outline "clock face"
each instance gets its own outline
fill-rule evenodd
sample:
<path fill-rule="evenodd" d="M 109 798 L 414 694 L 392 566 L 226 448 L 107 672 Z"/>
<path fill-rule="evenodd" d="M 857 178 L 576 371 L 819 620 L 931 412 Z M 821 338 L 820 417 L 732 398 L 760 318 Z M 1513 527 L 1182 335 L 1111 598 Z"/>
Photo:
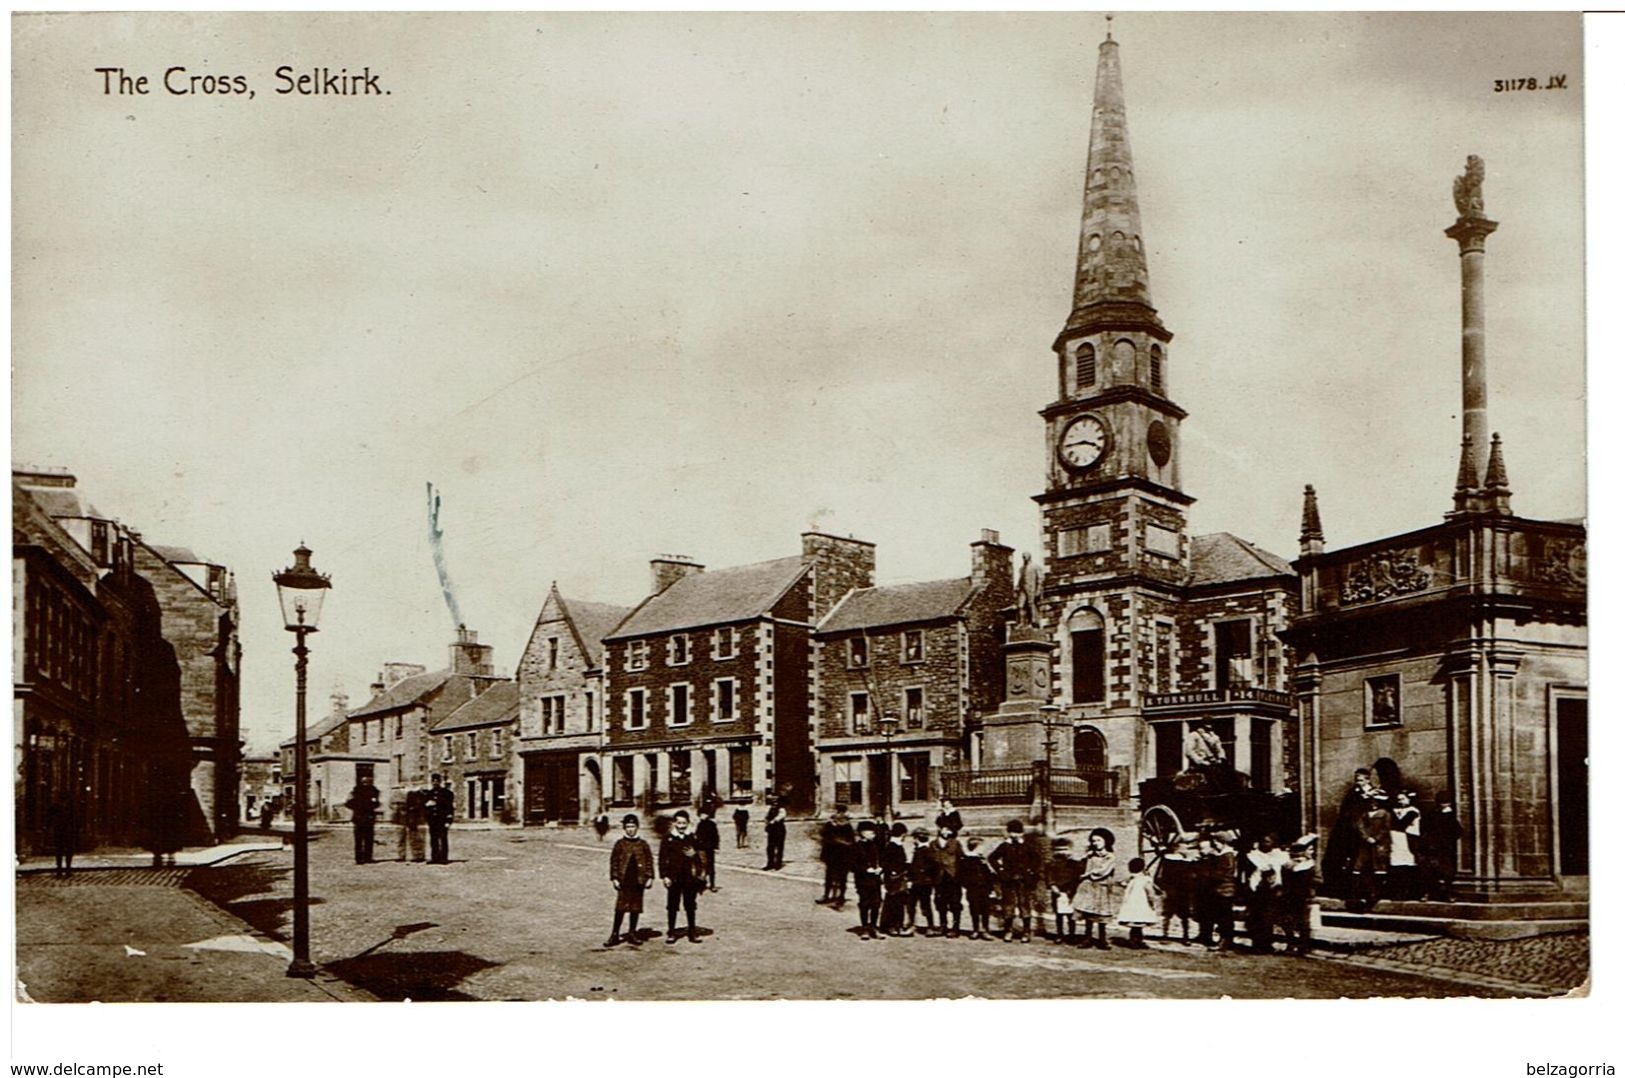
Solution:
<path fill-rule="evenodd" d="M 1057 448 L 1058 458 L 1064 466 L 1074 470 L 1084 470 L 1096 464 L 1105 453 L 1108 442 L 1108 428 L 1103 420 L 1091 413 L 1075 417 L 1063 430 Z"/>
<path fill-rule="evenodd" d="M 1158 420 L 1151 423 L 1147 433 L 1147 445 L 1151 458 L 1158 467 L 1166 466 L 1171 455 L 1171 442 L 1167 428 L 1162 421 Z"/>

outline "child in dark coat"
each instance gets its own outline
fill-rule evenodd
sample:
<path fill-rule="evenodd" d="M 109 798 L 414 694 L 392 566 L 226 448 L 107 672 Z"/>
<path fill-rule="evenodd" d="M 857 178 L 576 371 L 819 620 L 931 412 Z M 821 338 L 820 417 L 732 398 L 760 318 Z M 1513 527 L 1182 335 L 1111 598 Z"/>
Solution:
<path fill-rule="evenodd" d="M 654 859 L 648 843 L 638 836 L 639 818 L 634 814 L 627 814 L 622 821 L 624 835 L 613 846 L 610 867 L 610 880 L 617 893 L 612 933 L 604 946 L 611 947 L 622 941 L 621 929 L 624 916 L 630 919 L 625 941 L 637 947 L 642 942 L 638 932 L 638 921 L 643 909 L 643 891 L 652 885 L 654 877 Z"/>
<path fill-rule="evenodd" d="M 908 830 L 902 823 L 893 823 L 889 840 L 881 851 L 882 877 L 885 893 L 881 916 L 881 929 L 890 935 L 913 935 L 913 930 L 907 923 L 911 897 L 908 853 L 906 845 Z"/>
<path fill-rule="evenodd" d="M 878 929 L 881 906 L 882 878 L 881 844 L 878 839 L 879 825 L 866 819 L 856 826 L 856 840 L 850 849 L 850 864 L 857 892 L 860 917 L 860 938 L 865 940 L 881 938 Z"/>
<path fill-rule="evenodd" d="M 923 828 L 917 828 L 911 833 L 914 841 L 910 867 L 910 896 L 907 920 L 910 928 L 914 928 L 919 920 L 923 919 L 924 927 L 920 934 L 928 936 L 937 934 L 933 919 L 933 895 L 938 874 L 936 859 L 930 853 L 929 847 L 930 839 L 929 832 Z"/>
<path fill-rule="evenodd" d="M 982 839 L 973 836 L 966 843 L 958 868 L 958 879 L 969 909 L 972 926 L 971 938 L 975 940 L 985 939 L 991 937 L 990 918 L 995 882 L 994 873 L 982 851 Z"/>

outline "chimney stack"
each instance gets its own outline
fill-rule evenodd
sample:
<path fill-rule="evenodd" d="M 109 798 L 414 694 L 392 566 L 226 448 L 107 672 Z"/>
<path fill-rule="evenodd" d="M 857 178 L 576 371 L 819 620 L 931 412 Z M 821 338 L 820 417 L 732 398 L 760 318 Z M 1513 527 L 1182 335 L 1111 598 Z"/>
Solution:
<path fill-rule="evenodd" d="M 467 629 L 463 624 L 458 626 L 456 642 L 452 644 L 450 649 L 451 669 L 455 675 L 494 676 L 494 667 L 492 663 L 493 647 L 479 644 L 476 631 Z"/>
<path fill-rule="evenodd" d="M 978 541 L 971 543 L 971 579 L 974 587 L 989 586 L 1007 596 L 1013 595 L 1013 548 L 1002 544 L 998 530 L 984 528 Z"/>
<path fill-rule="evenodd" d="M 817 623 L 852 590 L 873 587 L 875 578 L 875 544 L 850 537 L 844 538 L 814 531 L 802 533 L 802 561 L 813 565 L 813 622 Z"/>
<path fill-rule="evenodd" d="M 678 581 L 690 575 L 703 572 L 705 567 L 686 555 L 661 555 L 651 560 L 651 594 L 659 594 Z"/>

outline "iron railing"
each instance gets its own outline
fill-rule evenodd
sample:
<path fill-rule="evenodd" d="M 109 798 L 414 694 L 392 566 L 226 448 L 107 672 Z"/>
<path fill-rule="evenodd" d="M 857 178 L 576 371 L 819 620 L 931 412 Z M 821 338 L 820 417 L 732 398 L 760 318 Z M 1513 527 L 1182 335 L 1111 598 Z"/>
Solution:
<path fill-rule="evenodd" d="M 1015 767 L 972 769 L 944 769 L 939 775 L 943 795 L 958 804 L 1028 803 L 1040 801 L 1045 793 L 1043 784 L 1044 766 L 1039 764 Z M 1118 769 L 1055 769 L 1049 769 L 1050 779 L 1049 801 L 1056 805 L 1115 805 L 1120 804 L 1122 784 Z"/>

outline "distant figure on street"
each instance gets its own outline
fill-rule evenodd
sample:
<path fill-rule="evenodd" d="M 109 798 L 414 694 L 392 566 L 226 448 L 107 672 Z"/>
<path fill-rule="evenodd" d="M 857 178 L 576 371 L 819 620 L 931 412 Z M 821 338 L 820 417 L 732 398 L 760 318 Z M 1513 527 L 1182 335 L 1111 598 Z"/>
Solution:
<path fill-rule="evenodd" d="M 431 788 L 425 797 L 425 817 L 429 832 L 430 862 L 437 864 L 449 864 L 449 830 L 455 811 L 455 798 L 450 788 L 443 784 L 441 776 L 437 773 L 431 777 Z"/>
<path fill-rule="evenodd" d="M 1031 913 L 1034 888 L 1038 880 L 1039 866 L 1036 848 L 1026 842 L 1025 826 L 1020 819 L 1012 819 L 1007 823 L 1005 840 L 994 849 L 988 861 L 998 880 L 1004 911 L 1003 937 L 1007 942 L 1017 938 L 1025 942 L 1030 941 Z M 1019 918 L 1021 926 L 1019 934 L 1015 934 L 1015 923 Z"/>
<path fill-rule="evenodd" d="M 701 867 L 703 883 L 709 891 L 714 892 L 718 890 L 716 882 L 716 856 L 720 847 L 720 834 L 714 818 L 715 808 L 708 802 L 700 811 L 700 815 L 695 834 L 696 843 L 701 855 Z"/>
<path fill-rule="evenodd" d="M 1374 907 L 1386 890 L 1391 849 L 1392 815 L 1384 802 L 1373 796 L 1366 796 L 1363 801 L 1363 807 L 1354 822 L 1356 844 L 1352 866 L 1351 896 L 1348 908 L 1353 912 L 1366 912 Z"/>
<path fill-rule="evenodd" d="M 736 848 L 744 849 L 749 847 L 749 839 L 748 828 L 750 815 L 747 807 L 740 805 L 734 810 L 732 817 L 736 834 Z"/>
<path fill-rule="evenodd" d="M 881 874 L 885 892 L 880 918 L 880 929 L 888 935 L 895 936 L 913 935 L 913 930 L 907 924 L 911 894 L 910 890 L 909 859 L 906 844 L 908 829 L 902 822 L 896 822 L 891 825 L 888 840 L 881 851 Z"/>
<path fill-rule="evenodd" d="M 841 803 L 835 806 L 834 815 L 822 825 L 820 836 L 820 855 L 824 865 L 824 892 L 818 903 L 831 905 L 837 909 L 842 908 L 846 899 L 847 879 L 852 846 L 856 840 L 856 833 L 847 812 L 848 805 Z"/>
<path fill-rule="evenodd" d="M 65 878 L 71 876 L 73 858 L 77 841 L 77 815 L 72 793 L 57 796 L 50 805 L 47 813 L 55 862 L 54 875 Z"/>
<path fill-rule="evenodd" d="M 380 811 L 380 795 L 369 775 L 361 775 L 345 804 L 350 811 L 353 827 L 354 851 L 355 864 L 367 864 L 373 861 L 375 824 Z"/>
<path fill-rule="evenodd" d="M 940 800 L 939 811 L 935 819 L 935 826 L 939 831 L 945 828 L 953 832 L 956 837 L 964 828 L 962 817 L 950 799 L 945 797 Z"/>
<path fill-rule="evenodd" d="M 959 880 L 960 862 L 963 852 L 954 831 L 947 827 L 940 827 L 936 839 L 931 841 L 927 853 L 934 863 L 933 899 L 942 933 L 952 939 L 960 936 L 962 904 L 962 890 Z"/>
<path fill-rule="evenodd" d="M 153 866 L 175 863 L 175 855 L 183 846 L 188 811 L 192 795 L 190 788 L 183 784 L 170 785 L 159 779 L 151 785 L 147 807 L 149 844 Z"/>
<path fill-rule="evenodd" d="M 1108 948 L 1107 923 L 1119 913 L 1119 902 L 1116 892 L 1118 865 L 1115 855 L 1115 834 L 1107 828 L 1096 827 L 1089 833 L 1087 850 L 1083 859 L 1080 882 L 1074 894 L 1074 911 L 1082 920 L 1084 947 Z"/>
<path fill-rule="evenodd" d="M 1143 937 L 1144 929 L 1155 922 L 1156 916 L 1153 902 L 1154 884 L 1143 858 L 1135 857 L 1128 861 L 1125 887 L 1117 916 L 1117 923 L 1129 928 L 1129 938 L 1125 946 L 1135 949 L 1148 949 Z"/>
<path fill-rule="evenodd" d="M 1275 927 L 1278 921 L 1284 870 L 1290 861 L 1290 854 L 1275 847 L 1274 836 L 1266 834 L 1255 843 L 1255 848 L 1247 854 L 1242 864 L 1246 907 L 1245 921 L 1252 949 L 1256 953 L 1272 953 Z"/>
<path fill-rule="evenodd" d="M 676 943 L 680 937 L 675 924 L 679 905 L 686 914 L 688 940 L 693 943 L 701 943 L 696 924 L 697 896 L 703 885 L 702 856 L 694 836 L 689 832 L 690 818 L 687 810 L 680 810 L 673 815 L 671 829 L 662 839 L 659 854 L 659 871 L 662 882 L 667 889 L 668 944 Z"/>
<path fill-rule="evenodd" d="M 593 824 L 594 830 L 600 842 L 605 841 L 610 829 L 610 815 L 606 812 L 600 812 L 594 819 Z"/>
<path fill-rule="evenodd" d="M 970 938 L 974 940 L 991 938 L 990 916 L 995 886 L 995 876 L 982 851 L 982 839 L 973 836 L 967 841 L 960 859 L 957 879 L 963 891 L 970 915 L 972 929 Z"/>
<path fill-rule="evenodd" d="M 425 851 L 423 831 L 427 792 L 420 788 L 408 791 L 403 800 L 400 812 L 400 832 L 398 848 L 398 859 L 403 862 L 411 861 L 420 863 L 425 860 Z"/>
<path fill-rule="evenodd" d="M 1462 824 L 1456 814 L 1453 801 L 1446 795 L 1436 798 L 1435 810 L 1424 826 L 1422 832 L 1426 898 L 1438 901 L 1451 901 L 1453 897 L 1453 884 L 1458 866 L 1458 847 L 1463 834 Z"/>
<path fill-rule="evenodd" d="M 275 807 L 272 799 L 266 798 L 260 805 L 258 813 L 258 821 L 260 830 L 266 831 L 270 830 L 273 817 L 275 813 Z"/>
<path fill-rule="evenodd" d="M 770 806 L 766 820 L 767 855 L 765 869 L 776 870 L 783 868 L 788 814 L 782 802 L 777 796 L 772 796 L 769 802 Z"/>
<path fill-rule="evenodd" d="M 1315 856 L 1316 836 L 1311 834 L 1294 841 L 1289 850 L 1289 861 L 1282 874 L 1280 924 L 1287 943 L 1287 953 L 1297 956 L 1306 956 L 1311 945 L 1312 907 L 1315 891 Z"/>
<path fill-rule="evenodd" d="M 860 918 L 859 937 L 864 940 L 878 939 L 883 871 L 879 827 L 874 821 L 864 820 L 856 826 L 856 839 L 851 849 L 850 863 L 857 892 Z"/>
<path fill-rule="evenodd" d="M 640 823 L 638 815 L 628 814 L 622 819 L 623 837 L 617 840 L 612 850 L 610 865 L 610 880 L 617 893 L 612 932 L 604 946 L 611 947 L 621 942 L 623 916 L 629 918 L 626 942 L 639 947 L 642 941 L 639 935 L 638 922 L 643 909 L 644 890 L 652 886 L 655 875 L 653 855 L 647 842 L 638 836 Z"/>

